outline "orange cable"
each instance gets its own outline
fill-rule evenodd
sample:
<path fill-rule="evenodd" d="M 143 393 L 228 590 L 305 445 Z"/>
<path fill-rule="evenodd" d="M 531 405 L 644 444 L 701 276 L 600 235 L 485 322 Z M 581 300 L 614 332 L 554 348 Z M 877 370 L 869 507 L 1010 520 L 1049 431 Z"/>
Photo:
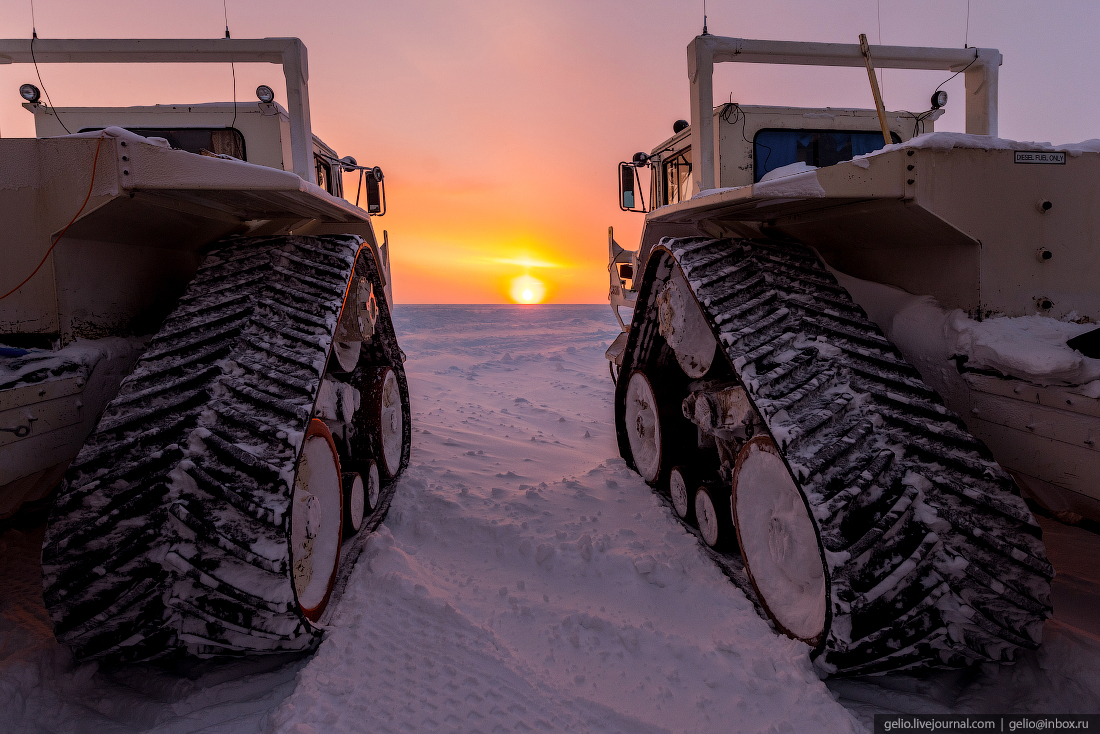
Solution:
<path fill-rule="evenodd" d="M 94 184 L 97 163 L 102 141 L 107 136 L 101 135 L 98 142 L 93 163 L 92 173 L 88 193 L 82 205 L 71 221 L 65 227 L 53 242 L 51 246 L 38 265 L 30 275 L 14 288 L 8 292 L 0 296 L 0 301 L 11 295 L 18 290 L 30 280 L 41 268 L 52 251 L 63 236 L 84 210 L 90 198 Z"/>

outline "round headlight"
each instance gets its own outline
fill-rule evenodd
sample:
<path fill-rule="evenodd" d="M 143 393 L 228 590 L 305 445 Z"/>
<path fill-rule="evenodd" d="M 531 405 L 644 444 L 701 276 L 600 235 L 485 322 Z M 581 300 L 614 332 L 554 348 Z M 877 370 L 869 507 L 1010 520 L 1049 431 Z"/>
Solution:
<path fill-rule="evenodd" d="M 40 90 L 35 85 L 27 83 L 20 86 L 19 91 L 21 97 L 28 102 L 33 103 L 37 102 L 40 98 Z"/>
<path fill-rule="evenodd" d="M 632 158 L 632 162 L 635 167 L 643 167 L 648 165 L 649 161 L 649 156 L 643 152 L 639 152 L 634 154 Z"/>
<path fill-rule="evenodd" d="M 939 109 L 945 106 L 947 102 L 948 96 L 946 91 L 940 90 L 934 93 L 931 98 L 931 105 L 933 109 Z"/>
<path fill-rule="evenodd" d="M 381 167 L 375 166 L 371 171 L 371 173 L 377 182 L 381 182 L 383 179 L 383 173 Z"/>
<path fill-rule="evenodd" d="M 273 102 L 275 95 L 273 90 L 268 85 L 259 85 L 256 90 L 256 95 L 260 102 L 267 104 Z"/>
<path fill-rule="evenodd" d="M 339 162 L 343 165 L 342 170 L 346 172 L 350 172 L 354 171 L 356 166 L 357 166 L 357 162 L 355 158 L 351 156 L 346 156 L 341 158 Z"/>

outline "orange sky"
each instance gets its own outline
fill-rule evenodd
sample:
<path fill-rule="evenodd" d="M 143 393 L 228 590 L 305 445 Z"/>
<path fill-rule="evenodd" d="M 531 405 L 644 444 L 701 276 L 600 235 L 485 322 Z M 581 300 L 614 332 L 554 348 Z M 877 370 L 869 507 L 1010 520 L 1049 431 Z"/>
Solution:
<path fill-rule="evenodd" d="M 313 130 L 339 152 L 385 170 L 389 213 L 375 227 L 389 230 L 398 303 L 509 303 L 511 281 L 525 274 L 544 284 L 546 302 L 606 302 L 607 225 L 613 225 L 620 245 L 635 248 L 643 219 L 616 206 L 616 163 L 669 137 L 673 120 L 689 117 L 685 46 L 701 26 L 701 2 L 673 0 L 517 2 L 226 0 L 233 37 L 300 36 L 308 46 Z M 1093 39 L 1100 28 L 1100 4 L 1085 2 L 1048 3 L 1039 14 L 1033 1 L 971 0 L 969 44 L 998 47 L 1006 57 L 1001 72 L 1000 135 L 1062 143 L 1100 136 L 1097 96 L 1076 86 L 1100 72 Z M 961 47 L 965 33 L 967 0 L 932 0 L 918 4 L 889 0 L 710 2 L 708 8 L 710 32 L 743 37 L 856 42 L 861 31 L 877 42 L 880 6 L 883 43 Z M 35 0 L 39 37 L 222 37 L 224 30 L 221 0 Z M 73 67 L 49 64 L 40 69 L 56 106 L 228 101 L 233 97 L 230 71 L 222 66 Z M 762 104 L 872 107 L 865 73 L 858 69 L 821 70 L 727 65 L 716 73 L 715 98 Z M 33 79 L 33 67 L 0 65 L 0 135 L 33 136 L 31 115 L 18 107 L 17 86 Z M 883 79 L 889 109 L 924 109 L 941 73 L 890 71 Z M 251 102 L 256 84 L 269 83 L 285 103 L 281 71 L 274 65 L 238 65 L 237 100 Z M 30 32 L 30 0 L 4 0 L 0 36 L 27 37 Z M 937 129 L 962 129 L 962 76 L 945 87 L 954 100 Z"/>

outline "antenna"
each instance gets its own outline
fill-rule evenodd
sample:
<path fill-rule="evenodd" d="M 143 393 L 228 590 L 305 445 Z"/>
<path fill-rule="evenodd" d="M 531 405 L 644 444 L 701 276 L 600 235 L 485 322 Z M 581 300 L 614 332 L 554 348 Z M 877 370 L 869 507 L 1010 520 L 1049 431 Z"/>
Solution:
<path fill-rule="evenodd" d="M 32 39 L 37 39 L 36 24 L 34 6 L 34 0 L 30 0 L 30 5 L 32 17 Z"/>
<path fill-rule="evenodd" d="M 231 59 L 231 69 L 233 84 L 233 116 L 230 127 L 234 129 L 237 115 L 236 82 L 235 71 L 235 64 Z M 225 20 L 225 39 L 231 39 L 228 23 L 227 10 L 227 0 L 223 0 L 223 16 Z"/>
<path fill-rule="evenodd" d="M 967 11 L 965 32 L 964 41 L 964 48 L 968 48 L 968 32 L 969 28 L 970 8 L 970 0 L 967 0 Z"/>
<path fill-rule="evenodd" d="M 706 1 L 707 0 L 703 0 L 703 24 L 702 35 L 709 35 L 707 27 Z"/>

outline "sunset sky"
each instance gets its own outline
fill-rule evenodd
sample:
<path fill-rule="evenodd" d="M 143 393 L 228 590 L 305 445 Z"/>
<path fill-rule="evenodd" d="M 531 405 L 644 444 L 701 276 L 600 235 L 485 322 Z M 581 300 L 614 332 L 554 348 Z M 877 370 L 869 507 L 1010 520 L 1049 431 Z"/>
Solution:
<path fill-rule="evenodd" d="M 396 301 L 407 303 L 498 303 L 524 299 L 563 303 L 593 303 L 606 301 L 607 226 L 613 225 L 620 245 L 635 248 L 643 218 L 617 210 L 616 163 L 667 138 L 676 119 L 689 117 L 685 47 L 702 26 L 702 0 L 499 2 L 319 0 L 226 0 L 233 37 L 299 36 L 308 47 L 313 130 L 340 153 L 385 170 L 389 213 L 375 225 L 390 232 Z M 967 0 L 862 0 L 708 1 L 709 31 L 720 36 L 856 43 L 860 32 L 881 43 L 962 47 L 965 42 L 1001 49 L 1000 135 L 1062 144 L 1100 136 L 1096 35 L 1100 27 L 1100 2 L 972 0 L 967 33 Z M 233 91 L 229 65 L 73 66 L 41 65 L 45 85 L 56 106 L 230 101 Z M 224 33 L 222 0 L 35 0 L 38 37 L 221 37 Z M 715 99 L 757 104 L 873 107 L 866 75 L 861 69 L 816 69 L 726 64 L 716 74 Z M 0 66 L 0 136 L 33 136 L 32 116 L 19 106 L 18 85 L 36 79 L 30 65 Z M 923 110 L 943 73 L 888 71 L 883 82 L 887 109 Z M 256 84 L 267 83 L 286 104 L 281 70 L 272 64 L 237 65 L 237 101 L 253 101 Z M 0 36 L 26 38 L 31 30 L 30 0 L 1 0 Z M 961 75 L 945 87 L 952 99 L 937 129 L 962 130 Z"/>

